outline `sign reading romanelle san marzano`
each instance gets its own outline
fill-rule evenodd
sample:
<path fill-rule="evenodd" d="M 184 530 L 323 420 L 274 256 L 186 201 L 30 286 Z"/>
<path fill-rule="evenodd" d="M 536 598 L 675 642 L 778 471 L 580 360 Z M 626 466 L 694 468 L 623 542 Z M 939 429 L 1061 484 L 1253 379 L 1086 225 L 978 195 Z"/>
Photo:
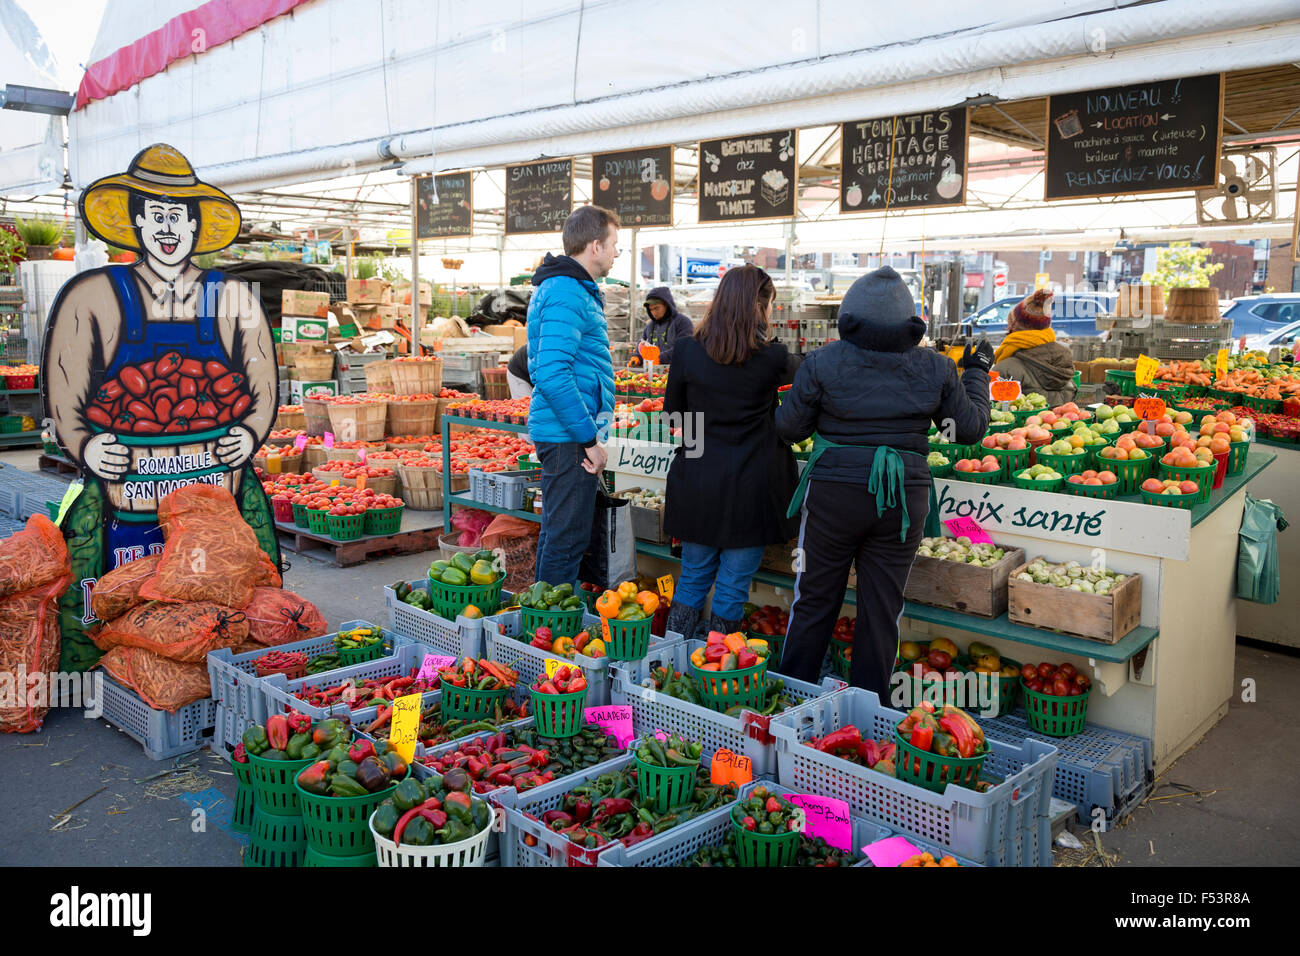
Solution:
<path fill-rule="evenodd" d="M 783 130 L 732 138 L 700 142 L 699 158 L 699 222 L 711 222 L 792 217 L 795 213 L 797 198 L 797 131 Z"/>
<path fill-rule="evenodd" d="M 673 146 L 665 146 L 592 155 L 592 203 L 616 211 L 625 226 L 671 226 L 673 222 Z"/>
<path fill-rule="evenodd" d="M 842 213 L 865 212 L 899 208 L 964 204 L 968 130 L 967 111 L 965 107 L 842 123 L 840 207 Z"/>
<path fill-rule="evenodd" d="M 505 234 L 518 234 L 559 232 L 573 208 L 572 159 L 566 158 L 506 167 L 505 214 Z"/>
<path fill-rule="evenodd" d="M 417 239 L 468 237 L 472 235 L 472 174 L 467 171 L 433 176 L 417 177 Z"/>
<path fill-rule="evenodd" d="M 1044 196 L 1049 199 L 1179 190 L 1212 186 L 1217 183 L 1222 121 L 1222 74 L 1200 76 L 1050 96 L 1048 102 Z"/>

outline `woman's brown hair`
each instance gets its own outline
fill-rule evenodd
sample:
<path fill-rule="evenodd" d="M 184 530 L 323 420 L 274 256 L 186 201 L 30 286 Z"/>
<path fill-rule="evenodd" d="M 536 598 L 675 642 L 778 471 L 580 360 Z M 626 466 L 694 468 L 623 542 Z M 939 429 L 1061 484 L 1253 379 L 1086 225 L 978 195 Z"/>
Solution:
<path fill-rule="evenodd" d="M 769 274 L 756 266 L 746 265 L 725 271 L 703 320 L 695 331 L 695 337 L 703 346 L 711 359 L 720 365 L 738 365 L 748 360 L 764 345 L 770 334 L 767 322 L 767 305 L 775 298 L 775 287 Z"/>

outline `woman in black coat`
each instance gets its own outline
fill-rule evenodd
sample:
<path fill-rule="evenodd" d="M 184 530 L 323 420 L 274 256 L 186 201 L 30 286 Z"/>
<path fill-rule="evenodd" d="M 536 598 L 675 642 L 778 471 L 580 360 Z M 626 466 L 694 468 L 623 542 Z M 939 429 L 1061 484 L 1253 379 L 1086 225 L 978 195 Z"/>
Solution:
<path fill-rule="evenodd" d="M 783 516 L 798 478 L 791 448 L 777 437 L 773 418 L 779 387 L 791 380 L 794 362 L 784 346 L 769 340 L 769 319 L 775 291 L 771 278 L 758 267 L 746 266 L 725 272 L 707 313 L 693 337 L 677 340 L 666 389 L 664 411 L 681 419 L 683 444 L 676 449 L 667 479 L 665 532 L 682 540 L 682 566 L 667 624 L 668 629 L 692 636 L 711 587 L 714 593 L 709 629 L 730 633 L 739 629 L 753 574 L 758 570 L 766 545 L 789 541 L 795 524 Z"/>
<path fill-rule="evenodd" d="M 817 680 L 845 594 L 850 566 L 856 562 L 858 602 L 849 683 L 876 692 L 885 703 L 899 636 L 898 623 L 904 607 L 904 589 L 928 513 L 931 479 L 926 460 L 930 422 L 953 434 L 954 443 L 971 444 L 983 437 L 990 417 L 988 373 L 994 353 L 987 341 L 966 349 L 961 377 L 950 358 L 917 346 L 926 331 L 910 291 L 895 270 L 885 267 L 856 280 L 841 301 L 838 322 L 840 340 L 817 350 L 803 363 L 775 418 L 781 441 L 794 442 L 815 435 L 814 447 L 789 513 L 799 514 L 799 568 L 779 673 L 798 679 Z"/>

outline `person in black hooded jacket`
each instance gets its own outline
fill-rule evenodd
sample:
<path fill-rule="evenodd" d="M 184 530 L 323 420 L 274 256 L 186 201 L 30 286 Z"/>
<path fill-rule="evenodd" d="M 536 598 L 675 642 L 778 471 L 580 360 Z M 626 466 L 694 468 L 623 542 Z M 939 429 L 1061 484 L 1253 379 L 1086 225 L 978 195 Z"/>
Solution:
<path fill-rule="evenodd" d="M 659 348 L 659 364 L 671 363 L 675 342 L 680 338 L 691 338 L 694 333 L 694 326 L 690 318 L 677 311 L 670 289 L 665 285 L 653 289 L 648 293 L 644 305 L 649 319 L 643 331 L 642 340 Z"/>
<path fill-rule="evenodd" d="M 814 435 L 814 449 L 789 510 L 800 514 L 796 589 L 779 672 L 799 680 L 816 681 L 844 598 L 850 566 L 857 562 L 857 613 L 849 683 L 876 692 L 885 703 L 899 636 L 898 623 L 904 604 L 904 589 L 929 509 L 931 479 L 926 460 L 930 422 L 952 433 L 951 442 L 976 443 L 987 430 L 990 413 L 988 370 L 993 362 L 993 349 L 986 341 L 966 348 L 960 379 L 954 362 L 937 352 L 916 347 L 927 330 L 908 288 L 894 270 L 886 266 L 856 280 L 841 302 L 838 323 L 841 340 L 816 350 L 805 359 L 775 416 L 779 439 L 793 443 Z"/>

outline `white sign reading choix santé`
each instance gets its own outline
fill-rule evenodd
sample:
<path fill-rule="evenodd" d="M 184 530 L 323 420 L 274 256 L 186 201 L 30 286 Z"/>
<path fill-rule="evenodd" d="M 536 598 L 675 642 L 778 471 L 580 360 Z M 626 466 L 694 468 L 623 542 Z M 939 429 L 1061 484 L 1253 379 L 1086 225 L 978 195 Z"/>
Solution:
<path fill-rule="evenodd" d="M 934 483 L 939 519 L 972 518 L 990 535 L 1012 534 L 1184 561 L 1189 555 L 1191 516 L 1188 510 L 1157 507 L 1134 502 L 1106 500 L 937 478 Z"/>

